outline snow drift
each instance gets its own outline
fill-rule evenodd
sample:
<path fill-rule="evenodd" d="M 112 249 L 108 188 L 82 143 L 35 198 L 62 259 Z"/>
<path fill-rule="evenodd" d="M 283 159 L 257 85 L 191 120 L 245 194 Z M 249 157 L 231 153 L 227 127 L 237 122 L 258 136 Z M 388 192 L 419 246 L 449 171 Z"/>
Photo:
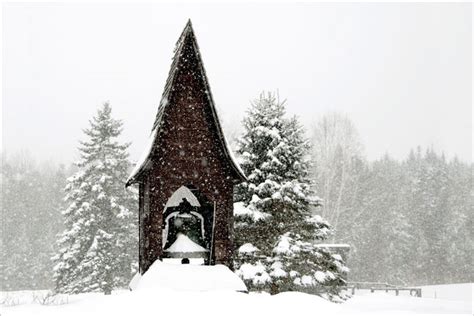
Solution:
<path fill-rule="evenodd" d="M 223 265 L 213 265 L 215 266 L 185 264 L 179 265 L 163 263 L 157 259 L 141 277 L 135 276 L 129 287 L 133 290 L 142 291 L 169 289 L 180 291 L 230 291 L 247 292 L 247 288 L 242 280 L 227 267 Z"/>

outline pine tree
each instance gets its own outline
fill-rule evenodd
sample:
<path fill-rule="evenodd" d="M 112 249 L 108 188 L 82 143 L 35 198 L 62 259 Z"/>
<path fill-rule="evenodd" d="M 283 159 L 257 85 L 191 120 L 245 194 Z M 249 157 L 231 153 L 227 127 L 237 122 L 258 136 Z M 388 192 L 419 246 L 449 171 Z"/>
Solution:
<path fill-rule="evenodd" d="M 450 272 L 450 282 L 454 283 L 469 282 L 473 282 L 472 265 L 473 234 L 472 229 L 473 220 L 472 203 L 473 192 L 472 179 L 472 165 L 462 163 L 456 156 L 449 164 L 449 177 L 448 212 L 445 216 L 447 223 L 447 227 L 446 243 L 445 247 L 448 259 L 448 265 Z"/>
<path fill-rule="evenodd" d="M 353 208 L 361 208 L 363 212 L 361 218 L 350 217 L 354 223 L 350 234 L 354 236 L 352 240 L 347 241 L 351 246 L 352 258 L 351 263 L 353 267 L 351 276 L 358 281 L 381 281 L 393 284 L 405 284 L 411 280 L 408 274 L 407 266 L 410 262 L 409 249 L 413 243 L 410 235 L 411 229 L 404 213 L 403 174 L 399 163 L 391 158 L 386 154 L 383 158 L 372 162 L 369 167 L 367 181 L 364 185 L 369 188 L 362 193 L 364 204 L 355 204 Z M 373 261 L 368 263 L 368 259 Z"/>
<path fill-rule="evenodd" d="M 342 276 L 346 270 L 341 257 L 315 245 L 315 241 L 326 239 L 330 232 L 329 224 L 320 217 L 312 214 L 311 207 L 319 204 L 319 200 L 312 191 L 308 175 L 310 165 L 308 159 L 309 145 L 304 136 L 304 131 L 296 118 L 286 119 L 284 102 L 280 102 L 274 94 L 262 94 L 254 101 L 244 121 L 244 133 L 239 142 L 238 154 L 244 171 L 248 177 L 248 182 L 237 186 L 235 198 L 237 203 L 235 212 L 236 218 L 235 228 L 236 250 L 239 256 L 236 263 L 237 271 L 242 277 L 250 289 L 267 290 L 273 293 L 300 288 L 324 286 L 332 297 L 339 292 L 337 286 L 344 283 Z"/>
<path fill-rule="evenodd" d="M 37 289 L 43 289 L 51 286 L 51 263 L 49 259 L 53 253 L 51 245 L 54 244 L 54 235 L 59 232 L 57 218 L 61 215 L 56 207 L 60 203 L 62 198 L 56 193 L 60 192 L 54 183 L 61 180 L 55 174 L 56 167 L 48 163 L 39 164 L 26 152 L 22 152 L 9 157 L 3 154 L 2 177 L 2 201 L 1 214 L 3 231 L 0 237 L 0 269 L 2 273 L 0 284 L 0 288 L 8 290 Z"/>
<path fill-rule="evenodd" d="M 106 294 L 110 294 L 113 288 L 124 285 L 129 280 L 136 239 L 136 212 L 133 207 L 135 203 L 133 194 L 125 189 L 125 182 L 129 166 L 127 149 L 130 144 L 120 144 L 117 140 L 122 130 L 122 122 L 112 118 L 110 105 L 106 102 L 90 122 L 90 127 L 84 131 L 89 140 L 81 142 L 80 150 L 81 158 L 77 165 L 80 170 L 69 178 L 65 189 L 66 193 L 65 199 L 69 206 L 63 213 L 65 229 L 58 241 L 59 253 L 52 259 L 56 264 L 54 268 L 55 289 L 57 292 L 72 293 L 95 291 L 102 291 Z"/>

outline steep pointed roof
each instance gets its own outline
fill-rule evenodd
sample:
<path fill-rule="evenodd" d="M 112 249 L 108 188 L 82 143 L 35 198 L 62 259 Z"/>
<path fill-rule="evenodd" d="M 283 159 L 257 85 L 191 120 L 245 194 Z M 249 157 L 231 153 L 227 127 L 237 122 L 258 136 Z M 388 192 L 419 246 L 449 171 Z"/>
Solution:
<path fill-rule="evenodd" d="M 234 157 L 231 149 L 225 138 L 219 119 L 201 56 L 190 18 L 177 42 L 172 63 L 159 106 L 155 121 L 152 130 L 147 148 L 135 167 L 126 183 L 127 186 L 136 182 L 140 175 L 151 161 L 156 141 L 159 138 L 160 130 L 163 124 L 163 119 L 165 111 L 168 105 L 180 64 L 184 62 L 182 57 L 185 44 L 191 42 L 194 54 L 197 61 L 199 71 L 205 87 L 207 99 L 217 131 L 217 133 L 223 152 L 231 167 L 235 172 L 238 178 L 243 181 L 247 181 L 245 175 Z"/>

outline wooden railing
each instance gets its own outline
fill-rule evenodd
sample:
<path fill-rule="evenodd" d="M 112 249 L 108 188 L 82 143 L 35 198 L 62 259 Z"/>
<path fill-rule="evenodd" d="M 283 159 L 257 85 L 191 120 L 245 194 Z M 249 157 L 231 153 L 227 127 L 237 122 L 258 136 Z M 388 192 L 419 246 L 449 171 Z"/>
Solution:
<path fill-rule="evenodd" d="M 357 289 L 370 290 L 372 294 L 376 291 L 384 291 L 387 293 L 391 291 L 395 292 L 396 297 L 403 291 L 409 292 L 410 296 L 422 297 L 422 292 L 421 288 L 413 287 L 408 287 L 392 285 L 387 283 L 369 282 L 349 282 L 346 287 L 352 292 L 352 295 L 354 295 Z"/>

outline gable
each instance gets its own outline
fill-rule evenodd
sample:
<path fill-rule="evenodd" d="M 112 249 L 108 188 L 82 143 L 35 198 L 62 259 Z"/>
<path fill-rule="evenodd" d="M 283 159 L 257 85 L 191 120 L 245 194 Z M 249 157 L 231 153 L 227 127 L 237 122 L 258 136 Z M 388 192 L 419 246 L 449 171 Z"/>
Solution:
<path fill-rule="evenodd" d="M 234 182 L 241 182 L 246 180 L 245 175 L 236 161 L 222 131 L 206 75 L 192 27 L 189 21 L 178 41 L 173 60 L 152 131 L 152 138 L 149 147 L 127 181 L 127 185 L 138 182 L 141 174 L 152 165 L 152 157 L 165 155 L 166 151 L 157 152 L 161 138 L 167 133 L 181 133 L 179 138 L 185 142 L 186 132 L 194 139 L 188 139 L 189 142 L 199 142 L 201 137 L 210 137 L 213 144 L 213 150 L 220 153 L 222 161 L 230 171 Z M 201 133 L 191 133 L 198 128 Z"/>

